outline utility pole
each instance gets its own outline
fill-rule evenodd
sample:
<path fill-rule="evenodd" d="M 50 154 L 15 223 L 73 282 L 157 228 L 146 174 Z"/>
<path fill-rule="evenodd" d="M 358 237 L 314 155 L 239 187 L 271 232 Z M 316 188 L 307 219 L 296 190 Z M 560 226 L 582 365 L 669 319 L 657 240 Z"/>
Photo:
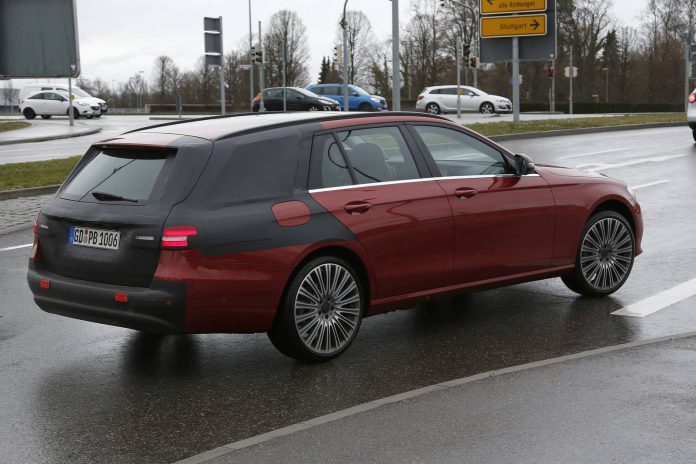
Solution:
<path fill-rule="evenodd" d="M 609 93 L 610 89 L 609 80 L 609 75 L 610 71 L 608 67 L 602 68 L 604 69 L 602 70 L 606 72 L 606 103 L 609 103 Z"/>
<path fill-rule="evenodd" d="M 461 36 L 458 36 L 456 40 L 456 67 L 457 89 L 457 118 L 461 120 L 461 73 L 462 45 L 462 41 Z"/>
<path fill-rule="evenodd" d="M 555 77 L 556 73 L 556 63 L 555 58 L 552 54 L 552 65 L 553 73 L 551 85 L 551 93 L 550 108 L 550 112 L 553 113 L 555 112 L 555 103 L 556 93 L 555 89 L 556 79 Z"/>
<path fill-rule="evenodd" d="M 72 79 L 68 77 L 68 89 L 69 87 L 68 94 L 69 106 L 68 111 L 69 121 L 69 125 L 72 126 L 74 125 L 74 116 L 73 112 L 74 108 L 73 106 L 72 89 Z"/>
<path fill-rule="evenodd" d="M 520 64 L 519 57 L 519 37 L 512 37 L 512 66 L 513 106 L 513 122 L 519 122 L 520 118 L 520 100 L 519 65 Z"/>
<path fill-rule="evenodd" d="M 401 111 L 400 92 L 401 88 L 400 77 L 400 58 L 399 19 L 399 5 L 398 0 L 392 0 L 392 83 L 392 107 L 393 111 Z"/>
<path fill-rule="evenodd" d="M 690 51 L 692 39 L 692 36 L 690 32 L 687 32 L 684 37 L 685 41 L 685 101 L 685 112 L 688 112 L 689 104 L 689 97 L 690 93 L 689 80 L 691 75 L 690 56 Z"/>
<path fill-rule="evenodd" d="M 225 115 L 226 111 L 225 102 L 225 72 L 224 51 L 222 25 L 222 16 L 219 17 L 220 25 L 220 61 L 219 72 L 220 88 L 221 110 L 221 115 Z"/>
<path fill-rule="evenodd" d="M 287 53 L 287 37 L 284 37 L 283 45 L 282 68 L 282 76 L 283 88 L 282 92 L 283 102 L 283 112 L 287 112 L 287 106 L 286 83 L 286 75 Z"/>
<path fill-rule="evenodd" d="M 251 51 L 253 46 L 252 39 L 252 25 L 251 4 L 251 0 L 248 1 L 249 25 L 249 54 L 250 76 L 249 80 L 250 84 L 250 98 L 249 102 L 250 106 L 250 110 L 253 111 L 254 87 L 254 71 L 253 73 L 254 65 L 254 58 Z"/>
<path fill-rule="evenodd" d="M 573 76 L 574 72 L 573 61 L 573 48 L 571 45 L 569 48 L 569 83 L 570 87 L 569 94 L 569 113 L 572 117 L 573 113 Z"/>
<path fill-rule="evenodd" d="M 264 87 L 264 73 L 265 55 L 263 50 L 262 39 L 262 30 L 261 21 L 258 21 L 259 37 L 259 48 L 261 55 L 261 61 L 259 64 L 259 92 L 262 94 Z M 261 97 L 259 107 L 259 112 L 264 112 L 265 108 L 263 98 L 263 94 Z"/>
<path fill-rule="evenodd" d="M 349 108 L 348 71 L 348 53 L 347 32 L 346 9 L 348 0 L 345 0 L 341 22 L 343 43 L 342 57 L 343 65 L 342 76 L 343 84 L 342 89 L 344 104 L 344 111 L 348 112 Z"/>

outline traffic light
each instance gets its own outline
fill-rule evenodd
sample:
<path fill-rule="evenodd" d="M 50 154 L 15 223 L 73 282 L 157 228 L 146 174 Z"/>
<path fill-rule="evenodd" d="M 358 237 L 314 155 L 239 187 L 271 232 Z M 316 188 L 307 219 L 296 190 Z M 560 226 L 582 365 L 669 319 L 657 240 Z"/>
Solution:
<path fill-rule="evenodd" d="M 555 76 L 555 68 L 553 67 L 549 67 L 548 70 L 548 77 L 550 78 L 554 78 Z"/>
<path fill-rule="evenodd" d="M 260 50 L 255 50 L 254 55 L 254 60 L 256 63 L 260 63 L 263 64 L 264 62 L 264 57 L 265 53 L 264 53 L 263 49 L 258 49 Z"/>
<path fill-rule="evenodd" d="M 474 56 L 469 58 L 471 59 L 469 60 L 471 68 L 478 69 L 479 66 L 478 57 Z"/>
<path fill-rule="evenodd" d="M 464 61 L 468 62 L 471 52 L 471 44 L 467 43 L 466 43 L 462 45 L 462 53 Z"/>
<path fill-rule="evenodd" d="M 339 44 L 334 47 L 334 61 L 340 64 L 342 64 L 343 58 L 343 49 L 342 45 Z"/>
<path fill-rule="evenodd" d="M 256 47 L 254 46 L 252 46 L 250 50 L 250 56 L 251 60 L 253 60 L 255 59 L 256 51 Z"/>

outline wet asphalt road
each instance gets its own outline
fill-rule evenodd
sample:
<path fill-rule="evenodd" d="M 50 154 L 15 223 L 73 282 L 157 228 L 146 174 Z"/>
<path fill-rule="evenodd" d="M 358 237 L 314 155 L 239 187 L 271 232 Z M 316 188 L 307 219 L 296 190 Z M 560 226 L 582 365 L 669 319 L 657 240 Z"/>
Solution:
<path fill-rule="evenodd" d="M 264 335 L 146 336 L 124 329 L 102 326 L 46 314 L 35 308 L 25 282 L 28 248 L 0 253 L 0 461 L 41 463 L 88 462 L 170 462 L 240 439 L 369 401 L 439 382 L 496 369 L 615 344 L 696 330 L 695 296 L 643 319 L 609 316 L 610 312 L 696 277 L 696 206 L 692 200 L 696 191 L 696 151 L 688 127 L 505 142 L 509 148 L 529 154 L 538 162 L 599 169 L 636 187 L 645 215 L 644 255 L 638 258 L 628 284 L 614 296 L 600 300 L 578 298 L 555 279 L 469 295 L 365 320 L 355 343 L 341 358 L 324 365 L 304 365 L 280 356 Z M 0 236 L 0 248 L 31 242 L 31 231 L 27 230 Z"/>

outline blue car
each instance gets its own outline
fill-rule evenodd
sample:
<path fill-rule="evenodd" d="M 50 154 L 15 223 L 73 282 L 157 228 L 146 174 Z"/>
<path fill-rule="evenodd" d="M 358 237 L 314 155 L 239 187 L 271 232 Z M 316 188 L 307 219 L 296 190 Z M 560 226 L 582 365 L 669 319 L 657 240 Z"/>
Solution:
<path fill-rule="evenodd" d="M 349 109 L 352 111 L 382 111 L 388 109 L 386 100 L 382 97 L 370 94 L 360 87 L 353 85 L 349 85 Z M 308 86 L 306 89 L 318 95 L 330 98 L 339 102 L 342 108 L 344 105 L 342 84 L 319 84 Z"/>

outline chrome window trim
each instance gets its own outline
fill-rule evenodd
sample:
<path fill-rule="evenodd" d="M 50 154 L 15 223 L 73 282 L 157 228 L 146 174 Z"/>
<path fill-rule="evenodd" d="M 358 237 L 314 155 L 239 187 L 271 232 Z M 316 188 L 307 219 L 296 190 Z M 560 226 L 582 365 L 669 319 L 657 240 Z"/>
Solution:
<path fill-rule="evenodd" d="M 420 182 L 444 180 L 472 179 L 485 178 L 497 178 L 520 177 L 539 177 L 539 174 L 527 174 L 523 176 L 518 176 L 514 174 L 497 174 L 493 175 L 483 175 L 461 176 L 447 176 L 423 178 L 402 180 L 396 181 L 378 182 L 366 184 L 355 184 L 328 188 L 312 189 L 308 190 L 309 193 L 317 193 L 333 191 L 344 190 L 359 188 L 367 188 L 375 186 L 395 185 L 400 184 Z"/>

